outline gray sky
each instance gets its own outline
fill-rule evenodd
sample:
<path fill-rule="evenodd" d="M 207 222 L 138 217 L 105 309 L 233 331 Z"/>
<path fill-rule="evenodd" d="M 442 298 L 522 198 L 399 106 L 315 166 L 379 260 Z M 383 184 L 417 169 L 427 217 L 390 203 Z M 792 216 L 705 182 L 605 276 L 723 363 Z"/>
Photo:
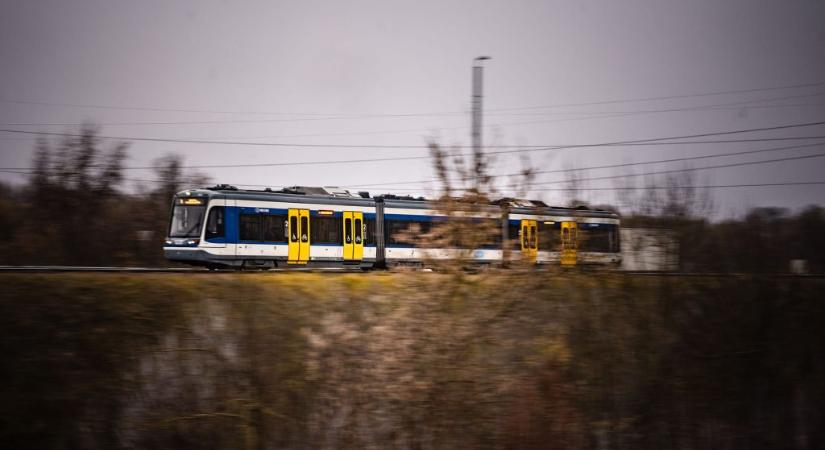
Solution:
<path fill-rule="evenodd" d="M 611 142 L 825 121 L 825 1 L 565 1 L 353 1 L 231 2 L 3 1 L 0 25 L 0 128 L 33 131 L 76 132 L 69 124 L 90 121 L 101 123 L 103 135 L 156 138 L 314 144 L 423 146 L 430 136 L 447 145 L 469 144 L 471 67 L 474 56 L 491 55 L 485 69 L 485 144 L 533 146 Z M 230 164 L 361 159 L 427 155 L 426 149 L 310 148 L 134 142 L 126 165 L 142 166 L 165 154 L 179 153 L 187 164 Z M 280 185 L 354 185 L 430 179 L 433 175 L 427 159 L 335 165 L 200 169 L 216 182 Z M 796 141 L 588 148 L 529 152 L 529 164 L 541 171 L 745 151 L 800 144 Z M 695 172 L 698 184 L 741 184 L 825 180 L 825 157 Z M 795 208 L 812 203 L 825 204 L 825 185 L 741 188 L 713 190 L 719 217 L 739 215 L 752 206 L 777 205 Z M 824 146 L 631 168 L 635 173 L 825 153 Z M 0 133 L 0 167 L 30 167 L 34 143 L 32 136 Z M 825 125 L 778 131 L 717 137 L 728 139 L 825 135 Z M 493 173 L 513 173 L 524 165 L 518 154 L 497 155 Z M 610 101 L 816 84 L 821 85 L 657 100 L 604 103 Z M 369 187 L 370 192 L 428 193 L 429 184 Z M 566 202 L 568 192 L 534 190 L 529 196 L 553 203 Z M 615 202 L 614 191 L 584 191 L 581 196 L 593 203 Z M 581 178 L 625 174 L 629 169 L 588 170 Z M 583 183 L 583 187 L 614 187 L 629 181 L 606 180 Z M 127 176 L 151 180 L 152 171 L 132 170 Z M 17 184 L 25 180 L 20 175 L 2 174 L 0 180 Z M 564 174 L 542 174 L 536 181 L 563 180 Z M 134 122 L 175 122 L 171 124 L 138 125 Z M 82 107 L 77 105 L 111 106 L 119 109 Z M 674 111 L 711 105 L 716 108 Z M 535 189 L 566 187 L 546 184 Z M 599 119 L 592 113 L 614 113 Z"/>

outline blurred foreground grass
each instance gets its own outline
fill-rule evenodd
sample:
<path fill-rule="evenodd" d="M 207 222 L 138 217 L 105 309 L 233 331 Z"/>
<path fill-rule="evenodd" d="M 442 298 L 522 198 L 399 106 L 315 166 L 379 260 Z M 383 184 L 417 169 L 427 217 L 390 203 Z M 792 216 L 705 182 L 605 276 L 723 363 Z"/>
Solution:
<path fill-rule="evenodd" d="M 0 440 L 8 448 L 450 448 L 821 448 L 824 444 L 821 405 L 825 403 L 825 280 L 798 278 L 659 278 L 609 274 L 491 272 L 475 275 L 411 273 L 337 274 L 160 274 L 0 274 L 0 343 L 3 353 Z"/>

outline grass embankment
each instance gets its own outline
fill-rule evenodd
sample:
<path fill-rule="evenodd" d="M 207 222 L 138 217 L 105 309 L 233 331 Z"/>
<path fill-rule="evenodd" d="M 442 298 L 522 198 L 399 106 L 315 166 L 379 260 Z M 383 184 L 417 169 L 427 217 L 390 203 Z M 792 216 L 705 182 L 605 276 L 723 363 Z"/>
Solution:
<path fill-rule="evenodd" d="M 13 448 L 777 448 L 793 439 L 814 447 L 823 443 L 819 405 L 825 404 L 825 309 L 822 279 L 656 278 L 598 274 L 576 275 L 509 272 L 464 276 L 433 274 L 264 274 L 152 275 L 96 274 L 0 274 L 0 333 L 4 360 L 1 441 Z"/>

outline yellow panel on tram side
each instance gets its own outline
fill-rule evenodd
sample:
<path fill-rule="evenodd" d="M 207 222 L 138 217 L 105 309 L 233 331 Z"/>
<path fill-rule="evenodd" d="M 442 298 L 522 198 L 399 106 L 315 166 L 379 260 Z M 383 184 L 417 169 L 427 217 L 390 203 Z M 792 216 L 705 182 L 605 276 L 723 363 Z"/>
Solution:
<path fill-rule="evenodd" d="M 537 258 L 538 248 L 537 221 L 533 220 L 521 220 L 521 228 L 520 237 L 522 256 L 525 260 L 535 264 Z"/>
<path fill-rule="evenodd" d="M 342 225 L 343 229 L 343 257 L 345 261 L 349 261 L 353 260 L 354 254 L 354 242 L 352 230 L 353 214 L 354 213 L 345 211 L 343 215 Z"/>
<path fill-rule="evenodd" d="M 363 259 L 363 247 L 365 235 L 365 225 L 362 212 L 343 212 L 343 255 L 345 261 L 359 261 Z"/>
<path fill-rule="evenodd" d="M 575 266 L 577 263 L 577 250 L 578 244 L 577 227 L 577 223 L 572 221 L 565 222 L 561 222 L 561 241 L 562 245 L 561 258 L 561 266 Z"/>
<path fill-rule="evenodd" d="M 287 229 L 289 238 L 288 243 L 288 264 L 300 264 L 300 229 L 299 225 L 300 213 L 298 209 L 288 209 L 288 218 Z"/>
<path fill-rule="evenodd" d="M 526 257 L 527 253 L 529 250 L 528 230 L 529 226 L 528 223 L 530 222 L 527 220 L 521 220 L 520 225 L 519 237 L 521 248 L 522 255 Z"/>
<path fill-rule="evenodd" d="M 300 225 L 300 240 L 299 247 L 300 245 L 299 264 L 307 264 L 310 254 L 310 244 L 311 246 L 310 237 L 311 236 L 310 229 L 310 217 L 309 210 L 299 210 Z"/>
<path fill-rule="evenodd" d="M 309 261 L 310 243 L 309 210 L 297 209 L 288 209 L 288 233 L 289 237 L 288 248 L 288 264 L 305 264 Z"/>
<path fill-rule="evenodd" d="M 364 221 L 362 212 L 352 212 L 353 220 L 353 237 L 354 241 L 353 246 L 353 260 L 360 261 L 363 259 L 365 235 L 366 235 L 366 226 Z"/>

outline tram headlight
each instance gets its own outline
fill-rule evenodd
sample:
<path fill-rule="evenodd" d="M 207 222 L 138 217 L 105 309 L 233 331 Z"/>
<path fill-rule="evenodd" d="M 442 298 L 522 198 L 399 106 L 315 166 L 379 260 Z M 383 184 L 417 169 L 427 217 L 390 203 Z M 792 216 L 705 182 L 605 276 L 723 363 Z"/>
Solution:
<path fill-rule="evenodd" d="M 199 243 L 199 239 L 189 239 L 191 240 L 187 240 L 186 243 L 188 245 L 196 245 Z"/>

